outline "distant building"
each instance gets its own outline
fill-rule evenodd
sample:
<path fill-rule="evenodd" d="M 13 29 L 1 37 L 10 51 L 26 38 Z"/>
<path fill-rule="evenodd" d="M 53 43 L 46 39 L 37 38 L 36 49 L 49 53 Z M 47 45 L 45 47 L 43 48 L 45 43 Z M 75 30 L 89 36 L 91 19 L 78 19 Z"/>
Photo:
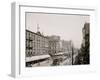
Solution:
<path fill-rule="evenodd" d="M 26 30 L 26 57 L 33 56 L 37 55 L 48 54 L 48 38 L 43 35 L 38 31 L 37 33 L 32 32 L 28 30 Z"/>
<path fill-rule="evenodd" d="M 58 36 L 50 36 L 48 37 L 49 41 L 49 54 L 52 55 L 57 54 L 60 50 L 60 37 Z"/>
<path fill-rule="evenodd" d="M 61 46 L 60 44 L 61 48 L 60 46 L 62 52 L 71 53 L 72 53 L 72 41 L 69 41 L 61 40 Z"/>

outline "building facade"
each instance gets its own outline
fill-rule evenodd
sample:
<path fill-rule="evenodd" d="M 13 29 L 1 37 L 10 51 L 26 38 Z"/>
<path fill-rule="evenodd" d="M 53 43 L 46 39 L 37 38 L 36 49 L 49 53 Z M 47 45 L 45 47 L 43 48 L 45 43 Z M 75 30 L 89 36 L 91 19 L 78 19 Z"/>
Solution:
<path fill-rule="evenodd" d="M 90 26 L 89 28 L 90 24 L 89 23 L 85 23 L 83 29 L 82 30 L 83 36 L 83 40 L 82 44 L 85 48 L 87 42 L 89 42 L 89 39 L 90 35 L 89 37 L 90 33 L 89 35 L 90 31 Z"/>
<path fill-rule="evenodd" d="M 72 41 L 69 41 L 61 40 L 61 47 L 60 47 L 62 52 L 68 53 L 72 53 Z"/>
<path fill-rule="evenodd" d="M 60 37 L 58 36 L 50 36 L 48 37 L 49 41 L 49 53 L 50 55 L 54 55 L 58 53 L 60 50 Z"/>
<path fill-rule="evenodd" d="M 43 55 L 48 54 L 52 56 L 60 52 L 66 53 L 70 54 L 68 53 L 72 53 L 72 41 L 70 41 L 60 40 L 60 36 L 53 35 L 51 36 L 46 36 L 42 35 L 38 30 L 35 34 L 35 32 L 32 32 L 28 30 L 26 30 L 26 57 L 36 56 L 39 55 Z"/>
<path fill-rule="evenodd" d="M 83 39 L 80 51 L 79 57 L 78 64 L 89 64 L 90 62 L 90 24 L 89 23 L 85 23 L 83 28 L 82 31 L 83 35 Z"/>
<path fill-rule="evenodd" d="M 26 30 L 26 57 L 36 56 L 37 55 L 48 54 L 48 38 L 43 35 L 39 32 L 35 33 L 28 30 Z"/>

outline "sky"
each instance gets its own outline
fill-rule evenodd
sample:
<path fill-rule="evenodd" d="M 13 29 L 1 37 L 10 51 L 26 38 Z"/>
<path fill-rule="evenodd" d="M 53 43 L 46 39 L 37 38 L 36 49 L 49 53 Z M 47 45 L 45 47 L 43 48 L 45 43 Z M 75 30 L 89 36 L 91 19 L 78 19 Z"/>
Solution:
<path fill-rule="evenodd" d="M 37 26 L 39 27 L 39 31 L 45 35 L 45 36 L 49 36 L 54 35 L 60 36 L 61 40 L 65 40 L 67 41 L 72 40 L 74 45 L 76 48 L 80 48 L 81 47 L 82 39 L 82 29 L 84 26 L 85 22 L 89 22 L 90 18 L 90 16 L 80 15 L 71 15 L 71 14 L 69 15 L 65 14 L 67 15 L 57 14 L 53 14 L 37 13 L 26 13 L 26 29 L 27 29 L 33 32 L 37 32 Z"/>

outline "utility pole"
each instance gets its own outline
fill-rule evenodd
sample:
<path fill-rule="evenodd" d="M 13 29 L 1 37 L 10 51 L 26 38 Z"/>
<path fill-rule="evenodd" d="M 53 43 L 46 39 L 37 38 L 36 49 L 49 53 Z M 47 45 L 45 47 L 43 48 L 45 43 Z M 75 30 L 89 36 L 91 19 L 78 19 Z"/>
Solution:
<path fill-rule="evenodd" d="M 73 64 L 73 59 L 74 51 L 73 42 L 72 44 L 72 66 Z"/>
<path fill-rule="evenodd" d="M 73 64 L 73 44 L 72 46 L 72 66 Z"/>

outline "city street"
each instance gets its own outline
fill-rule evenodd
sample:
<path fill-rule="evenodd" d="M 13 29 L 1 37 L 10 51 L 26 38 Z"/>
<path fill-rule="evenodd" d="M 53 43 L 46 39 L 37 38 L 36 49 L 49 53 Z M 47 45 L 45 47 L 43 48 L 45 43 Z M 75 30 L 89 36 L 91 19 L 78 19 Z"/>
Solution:
<path fill-rule="evenodd" d="M 64 65 L 71 65 L 72 63 L 72 59 L 68 54 L 64 55 L 63 53 L 58 53 L 52 57 L 46 55 L 36 56 L 29 58 L 25 59 L 27 60 L 26 64 L 27 62 L 27 66 L 31 67 L 40 66 L 51 66 Z M 47 57 L 49 58 L 46 58 Z M 36 58 L 36 59 L 35 60 L 35 58 Z"/>

